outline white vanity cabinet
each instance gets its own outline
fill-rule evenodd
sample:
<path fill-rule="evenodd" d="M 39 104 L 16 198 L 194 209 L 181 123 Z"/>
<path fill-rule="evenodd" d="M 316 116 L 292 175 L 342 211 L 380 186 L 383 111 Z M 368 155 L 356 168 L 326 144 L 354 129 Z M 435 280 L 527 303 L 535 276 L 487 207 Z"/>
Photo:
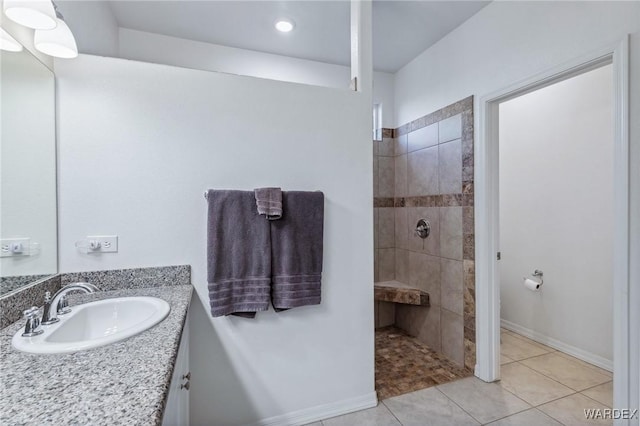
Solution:
<path fill-rule="evenodd" d="M 189 367 L 189 315 L 187 315 L 183 331 L 168 395 L 162 422 L 162 426 L 176 426 L 189 425 L 189 395 L 190 381 L 191 377 Z"/>

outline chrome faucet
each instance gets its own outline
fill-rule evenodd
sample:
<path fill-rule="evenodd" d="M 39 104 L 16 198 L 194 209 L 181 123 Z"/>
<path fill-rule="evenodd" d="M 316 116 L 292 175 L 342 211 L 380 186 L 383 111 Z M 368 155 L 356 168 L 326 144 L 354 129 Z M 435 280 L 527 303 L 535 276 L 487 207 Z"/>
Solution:
<path fill-rule="evenodd" d="M 77 290 L 83 291 L 85 293 L 92 293 L 100 290 L 99 288 L 92 284 L 84 282 L 80 282 L 67 285 L 56 292 L 52 298 L 51 297 L 49 291 L 45 296 L 45 302 L 41 325 L 48 325 L 53 324 L 59 321 L 58 316 L 70 312 L 66 298 L 67 293 Z"/>

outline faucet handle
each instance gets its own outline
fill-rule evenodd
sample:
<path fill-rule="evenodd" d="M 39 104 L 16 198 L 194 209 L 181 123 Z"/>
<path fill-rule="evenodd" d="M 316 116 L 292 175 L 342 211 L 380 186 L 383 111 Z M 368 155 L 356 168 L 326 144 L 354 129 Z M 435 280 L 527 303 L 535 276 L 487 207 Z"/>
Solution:
<path fill-rule="evenodd" d="M 51 300 L 51 293 L 50 291 L 46 291 L 45 294 L 44 299 L 45 303 L 49 303 Z"/>
<path fill-rule="evenodd" d="M 42 334 L 44 330 L 41 329 L 40 324 L 40 320 L 38 316 L 39 311 L 37 307 L 33 306 L 23 312 L 24 316 L 27 320 L 24 333 L 21 335 L 24 337 L 30 337 Z"/>
<path fill-rule="evenodd" d="M 32 307 L 24 311 L 23 312 L 24 318 L 29 319 L 34 317 L 37 316 L 39 310 L 38 309 L 36 306 L 32 306 Z"/>

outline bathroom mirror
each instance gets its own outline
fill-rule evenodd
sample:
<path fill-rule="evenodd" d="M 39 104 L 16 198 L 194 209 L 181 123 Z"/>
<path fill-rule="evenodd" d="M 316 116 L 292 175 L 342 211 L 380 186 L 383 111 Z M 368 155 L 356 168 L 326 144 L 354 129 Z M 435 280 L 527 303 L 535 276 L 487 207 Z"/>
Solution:
<path fill-rule="evenodd" d="M 55 113 L 55 80 L 53 72 L 23 47 L 21 52 L 0 51 L 0 254 L 0 297 L 53 274 L 57 273 L 56 158 Z"/>

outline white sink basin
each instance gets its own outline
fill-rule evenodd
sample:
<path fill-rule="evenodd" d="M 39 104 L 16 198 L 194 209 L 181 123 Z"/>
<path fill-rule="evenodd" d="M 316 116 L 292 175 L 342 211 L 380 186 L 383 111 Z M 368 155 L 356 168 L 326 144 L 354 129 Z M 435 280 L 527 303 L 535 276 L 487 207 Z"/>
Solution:
<path fill-rule="evenodd" d="M 44 333 L 33 337 L 22 337 L 23 329 L 19 330 L 13 337 L 12 342 L 14 348 L 25 352 L 45 354 L 62 353 L 70 353 L 106 345 L 120 341 L 149 329 L 164 319 L 168 314 L 170 310 L 169 304 L 164 300 L 152 297 L 123 297 L 101 300 L 71 307 L 71 313 L 58 316 L 60 322 L 46 326 L 42 326 Z"/>

